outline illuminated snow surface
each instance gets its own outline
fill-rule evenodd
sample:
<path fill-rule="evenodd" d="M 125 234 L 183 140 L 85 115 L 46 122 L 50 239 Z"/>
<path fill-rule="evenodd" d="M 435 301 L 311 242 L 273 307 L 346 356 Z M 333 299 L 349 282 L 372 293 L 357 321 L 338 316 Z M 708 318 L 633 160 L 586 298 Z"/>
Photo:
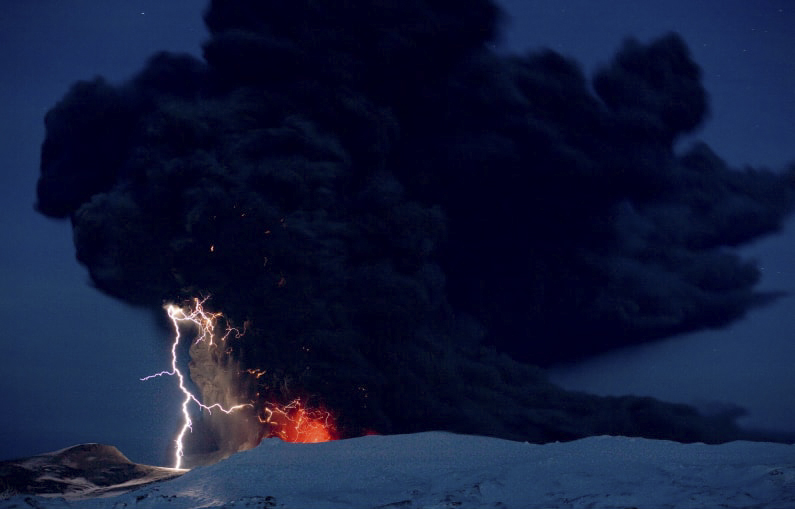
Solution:
<path fill-rule="evenodd" d="M 270 438 L 255 449 L 235 455 L 212 466 L 196 468 L 175 479 L 150 483 L 122 494 L 99 498 L 47 497 L 19 494 L 0 500 L 0 508 L 59 507 L 78 508 L 271 508 L 321 509 L 516 508 L 541 507 L 606 508 L 712 508 L 716 507 L 795 508 L 795 446 L 769 443 L 736 442 L 722 445 L 685 444 L 627 437 L 591 437 L 572 442 L 537 445 L 483 437 L 431 432 L 396 436 L 373 436 L 316 444 L 293 444 Z"/>

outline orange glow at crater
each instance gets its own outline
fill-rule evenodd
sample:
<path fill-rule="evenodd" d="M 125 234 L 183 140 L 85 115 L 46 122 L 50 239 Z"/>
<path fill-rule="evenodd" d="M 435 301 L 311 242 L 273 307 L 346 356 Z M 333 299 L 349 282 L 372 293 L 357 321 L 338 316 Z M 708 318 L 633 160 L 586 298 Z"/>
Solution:
<path fill-rule="evenodd" d="M 313 443 L 330 441 L 338 439 L 334 418 L 331 413 L 321 408 L 313 409 L 305 407 L 299 398 L 286 405 L 268 404 L 264 410 L 264 416 L 259 417 L 260 422 L 270 424 L 270 429 L 264 438 L 277 437 L 287 442 L 302 443 Z"/>

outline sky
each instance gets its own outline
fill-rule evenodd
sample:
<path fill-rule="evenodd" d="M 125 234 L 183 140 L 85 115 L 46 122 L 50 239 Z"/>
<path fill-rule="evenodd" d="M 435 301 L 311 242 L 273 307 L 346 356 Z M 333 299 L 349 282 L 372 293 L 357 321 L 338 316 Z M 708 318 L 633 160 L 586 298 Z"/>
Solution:
<path fill-rule="evenodd" d="M 147 311 L 127 307 L 92 288 L 85 270 L 75 261 L 69 225 L 45 218 L 33 210 L 44 114 L 61 98 L 73 81 L 101 75 L 116 83 L 140 69 L 149 55 L 161 49 L 197 54 L 206 33 L 201 20 L 204 1 L 83 0 L 72 2 L 44 1 L 9 3 L 0 10 L 0 45 L 7 49 L 0 56 L 0 130 L 0 190 L 7 212 L 0 219 L 5 247 L 0 252 L 4 305 L 0 310 L 2 355 L 0 458 L 27 455 L 83 442 L 113 443 L 134 461 L 165 464 L 177 420 L 177 392 L 167 380 L 140 382 L 139 378 L 167 367 L 169 342 Z M 671 30 L 681 33 L 704 72 L 704 84 L 710 95 L 711 118 L 692 138 L 703 139 L 733 166 L 747 164 L 776 168 L 795 158 L 795 38 L 789 29 L 795 21 L 795 10 L 787 1 L 707 1 L 696 4 L 684 1 L 611 2 L 609 6 L 586 1 L 503 1 L 512 18 L 499 50 L 517 52 L 546 46 L 581 61 L 588 73 L 612 57 L 626 35 L 645 41 Z M 742 404 L 752 412 L 745 422 L 750 426 L 795 430 L 795 399 L 789 394 L 795 378 L 793 299 L 789 297 L 758 311 L 726 330 L 706 332 L 613 353 L 581 364 L 552 368 L 551 377 L 565 387 L 605 394 L 647 394 L 682 402 Z M 795 273 L 790 264 L 795 246 L 795 225 L 791 220 L 783 233 L 743 248 L 743 252 L 758 259 L 763 272 L 762 289 L 795 291 Z"/>

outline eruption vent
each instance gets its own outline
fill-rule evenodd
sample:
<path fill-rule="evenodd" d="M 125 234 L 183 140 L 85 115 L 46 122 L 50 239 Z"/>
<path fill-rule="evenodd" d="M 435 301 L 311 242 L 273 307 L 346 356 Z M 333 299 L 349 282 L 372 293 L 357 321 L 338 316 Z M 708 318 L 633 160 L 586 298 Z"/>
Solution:
<path fill-rule="evenodd" d="M 336 431 L 333 417 L 330 412 L 320 409 L 310 409 L 305 407 L 299 398 L 286 405 L 268 404 L 264 409 L 265 418 L 260 418 L 260 422 L 270 425 L 269 437 L 277 437 L 288 442 L 309 443 L 325 442 L 336 439 Z"/>

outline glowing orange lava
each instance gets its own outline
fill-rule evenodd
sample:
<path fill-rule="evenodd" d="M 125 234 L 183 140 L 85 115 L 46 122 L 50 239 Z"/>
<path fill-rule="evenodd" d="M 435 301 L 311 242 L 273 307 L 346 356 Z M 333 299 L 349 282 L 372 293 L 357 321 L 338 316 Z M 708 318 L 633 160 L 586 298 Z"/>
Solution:
<path fill-rule="evenodd" d="M 287 442 L 302 443 L 314 443 L 335 440 L 337 436 L 334 419 L 330 413 L 322 409 L 312 409 L 304 407 L 299 398 L 286 405 L 280 405 L 270 404 L 265 408 L 264 417 L 260 417 L 260 422 L 270 424 L 270 430 L 264 437 L 278 437 Z"/>

